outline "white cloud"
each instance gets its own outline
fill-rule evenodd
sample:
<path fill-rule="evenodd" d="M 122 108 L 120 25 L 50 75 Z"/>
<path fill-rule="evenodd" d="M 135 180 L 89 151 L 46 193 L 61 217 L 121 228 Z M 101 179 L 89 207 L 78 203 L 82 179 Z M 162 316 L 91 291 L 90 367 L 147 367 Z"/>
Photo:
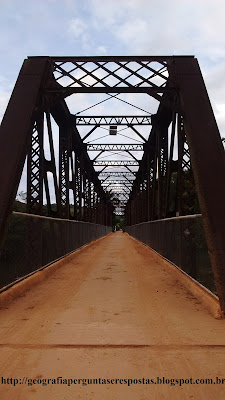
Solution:
<path fill-rule="evenodd" d="M 224 74 L 225 68 L 225 61 L 218 61 L 215 65 L 209 67 L 204 67 L 202 71 L 204 79 L 209 96 L 214 112 L 217 121 L 221 136 L 225 137 L 225 104 L 224 106 L 225 98 L 225 78 Z"/>
<path fill-rule="evenodd" d="M 107 54 L 107 50 L 105 46 L 100 45 L 100 46 L 97 47 L 97 49 L 96 54 L 101 55 L 106 55 Z"/>
<path fill-rule="evenodd" d="M 79 38 L 86 33 L 87 29 L 87 26 L 81 19 L 77 18 L 73 18 L 69 23 L 68 31 L 72 36 L 73 38 L 77 39 Z"/>
<path fill-rule="evenodd" d="M 147 23 L 148 22 L 142 19 L 138 18 L 133 21 L 128 21 L 117 28 L 115 35 L 121 40 L 128 46 L 132 46 L 139 54 L 146 45 L 146 40 L 149 44 L 149 27 Z M 132 50 L 133 54 L 134 50 Z"/>
<path fill-rule="evenodd" d="M 158 0 L 156 3 L 155 0 L 108 0 L 102 7 L 102 1 L 98 0 L 91 0 L 90 4 L 92 8 L 91 12 L 94 17 L 96 26 L 100 29 L 105 30 L 109 30 L 119 41 L 116 45 L 125 45 L 125 50 L 127 54 L 158 54 L 162 53 L 169 54 L 191 54 L 202 55 L 208 53 L 208 57 L 224 57 L 225 27 L 224 21 L 225 3 L 221 0 L 214 0 L 213 2 L 209 0 L 184 0 L 180 1 L 176 0 Z"/>
<path fill-rule="evenodd" d="M 214 111 L 216 119 L 220 133 L 221 137 L 225 138 L 225 103 L 220 103 L 222 104 L 215 104 L 213 108 L 214 108 Z"/>

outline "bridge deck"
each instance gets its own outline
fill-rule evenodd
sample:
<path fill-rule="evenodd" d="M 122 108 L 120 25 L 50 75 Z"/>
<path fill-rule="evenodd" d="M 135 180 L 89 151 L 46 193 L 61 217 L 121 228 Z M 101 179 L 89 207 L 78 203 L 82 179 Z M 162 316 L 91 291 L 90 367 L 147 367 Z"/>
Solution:
<path fill-rule="evenodd" d="M 188 379 L 225 377 L 224 371 L 225 353 L 225 320 L 215 320 L 198 300 L 190 294 L 155 253 L 125 234 L 118 232 L 92 244 L 75 254 L 68 263 L 54 272 L 45 280 L 0 311 L 0 330 L 1 376 L 5 378 L 64 378 L 140 379 L 144 378 L 153 379 L 159 377 Z M 182 386 L 134 384 L 130 387 L 125 384 L 94 384 L 86 386 L 72 384 L 69 388 L 66 384 L 49 386 L 19 384 L 15 387 L 5 384 L 0 385 L 1 398 L 21 400 L 30 399 L 133 399 L 204 399 L 209 398 L 224 399 L 224 385 L 190 384 Z"/>

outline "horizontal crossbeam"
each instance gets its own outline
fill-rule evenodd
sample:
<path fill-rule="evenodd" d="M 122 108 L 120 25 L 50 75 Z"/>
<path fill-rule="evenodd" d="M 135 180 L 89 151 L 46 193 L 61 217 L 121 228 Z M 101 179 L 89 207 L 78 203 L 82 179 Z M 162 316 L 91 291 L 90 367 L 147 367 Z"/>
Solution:
<path fill-rule="evenodd" d="M 53 88 L 49 87 L 44 90 L 48 93 L 62 93 L 63 97 L 67 97 L 75 93 L 146 93 L 155 97 L 158 95 L 156 99 L 161 100 L 161 94 L 166 93 L 175 93 L 175 90 L 170 88 L 171 89 L 159 87 L 160 88 L 154 88 L 149 86 L 143 87 L 137 87 L 133 86 L 129 87 L 115 87 L 111 86 L 103 87 L 88 87 L 82 86 L 84 87 L 65 87 Z"/>
<path fill-rule="evenodd" d="M 135 125 L 151 125 L 151 116 L 141 115 L 143 116 L 91 116 L 81 115 L 83 116 L 78 116 L 74 115 L 74 120 L 76 125 L 121 125 L 121 126 L 130 124 Z"/>
<path fill-rule="evenodd" d="M 94 167 L 95 166 L 139 166 L 139 162 L 135 161 L 131 161 L 109 160 L 105 161 L 101 160 L 97 160 L 93 162 Z"/>
<path fill-rule="evenodd" d="M 127 188 L 127 192 L 128 191 L 132 189 L 132 187 L 128 187 L 121 185 L 123 186 L 110 186 L 112 185 L 108 186 L 109 189 L 116 190 L 120 190 L 124 191 L 122 190 L 126 191 Z M 104 186 L 103 187 L 104 189 Z"/>
<path fill-rule="evenodd" d="M 181 55 L 177 56 L 171 55 L 149 55 L 147 56 L 31 56 L 27 57 L 30 59 L 34 58 L 39 59 L 48 59 L 55 62 L 116 62 L 121 61 L 119 62 L 128 61 L 132 62 L 137 61 L 135 62 L 144 61 L 149 61 L 166 62 L 171 61 L 174 59 L 184 58 L 185 59 L 190 58 L 194 58 L 194 56 L 192 55 Z"/>
<path fill-rule="evenodd" d="M 109 185 L 114 184 L 120 184 L 124 185 L 123 184 L 128 186 L 133 184 L 131 183 L 133 182 L 131 182 L 127 180 L 105 180 L 103 181 L 102 179 L 102 183 L 103 187 L 105 185 L 111 184 Z"/>
<path fill-rule="evenodd" d="M 141 144 L 87 144 L 87 150 L 90 151 L 143 151 L 143 145 Z"/>
<path fill-rule="evenodd" d="M 100 171 L 99 176 L 104 177 L 108 176 L 112 177 L 110 176 L 121 177 L 130 177 L 130 178 L 134 177 L 136 173 L 132 171 L 132 172 L 125 171 L 123 172 L 114 171 L 111 171 L 107 172 L 101 172 Z"/>

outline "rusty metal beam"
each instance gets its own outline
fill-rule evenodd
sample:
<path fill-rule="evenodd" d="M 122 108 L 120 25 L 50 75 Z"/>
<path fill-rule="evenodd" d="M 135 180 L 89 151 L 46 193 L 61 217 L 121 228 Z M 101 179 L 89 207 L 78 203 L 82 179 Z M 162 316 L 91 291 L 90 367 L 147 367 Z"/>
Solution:
<path fill-rule="evenodd" d="M 177 57 L 174 61 L 171 71 L 174 76 L 180 92 L 180 98 L 183 111 L 185 131 L 187 136 L 190 152 L 193 171 L 199 200 L 202 213 L 203 222 L 217 290 L 220 302 L 222 313 L 225 314 L 225 205 L 225 171 L 224 150 L 218 129 L 207 92 L 198 63 L 196 59 L 184 59 Z"/>
<path fill-rule="evenodd" d="M 92 62 L 99 61 L 103 62 L 124 61 L 131 61 L 129 62 L 135 61 L 139 62 L 140 61 L 150 61 L 165 62 L 169 62 L 174 59 L 178 58 L 182 58 L 186 60 L 189 58 L 193 58 L 195 56 L 191 55 L 182 55 L 178 56 L 164 55 L 147 55 L 143 56 L 29 56 L 28 59 L 48 59 L 57 62 Z"/>
<path fill-rule="evenodd" d="M 47 58 L 37 60 L 33 59 L 25 60 L 22 67 L 3 119 L 0 129 L 0 147 L 1 151 L 0 164 L 0 252 L 3 245 L 9 217 L 10 217 L 13 204 L 16 195 L 20 180 L 28 148 L 29 140 L 29 135 L 32 128 L 31 121 L 34 121 L 35 113 L 34 109 L 39 99 L 41 85 L 49 71 L 49 63 Z"/>

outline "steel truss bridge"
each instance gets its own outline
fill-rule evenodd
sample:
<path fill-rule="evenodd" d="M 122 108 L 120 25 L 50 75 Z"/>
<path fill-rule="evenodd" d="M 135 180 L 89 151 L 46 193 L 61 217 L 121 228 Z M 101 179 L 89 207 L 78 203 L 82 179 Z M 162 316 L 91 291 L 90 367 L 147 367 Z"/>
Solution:
<path fill-rule="evenodd" d="M 95 226 L 111 226 L 115 203 L 119 208 L 118 215 L 124 215 L 127 228 L 147 221 L 166 220 L 171 217 L 181 216 L 187 214 L 187 193 L 191 186 L 198 198 L 218 295 L 223 313 L 225 309 L 225 184 L 224 150 L 197 59 L 193 56 L 133 56 L 105 57 L 28 57 L 23 64 L 2 122 L 0 133 L 0 241 L 3 252 L 11 214 L 24 166 L 26 167 L 27 185 L 27 199 L 26 210 L 29 215 L 43 216 L 65 221 L 70 220 L 89 223 Z M 158 101 L 157 113 L 149 111 L 144 115 L 81 115 L 70 112 L 65 99 L 76 93 L 103 93 L 113 99 L 124 93 L 144 94 Z M 119 128 L 105 143 L 93 143 L 89 140 L 103 126 Z M 117 135 L 121 126 L 126 126 L 132 134 L 129 143 L 119 143 Z M 85 126 L 91 129 L 82 137 L 80 129 Z M 147 138 L 142 131 L 142 127 L 149 127 Z M 41 236 L 37 231 L 35 241 Z"/>

